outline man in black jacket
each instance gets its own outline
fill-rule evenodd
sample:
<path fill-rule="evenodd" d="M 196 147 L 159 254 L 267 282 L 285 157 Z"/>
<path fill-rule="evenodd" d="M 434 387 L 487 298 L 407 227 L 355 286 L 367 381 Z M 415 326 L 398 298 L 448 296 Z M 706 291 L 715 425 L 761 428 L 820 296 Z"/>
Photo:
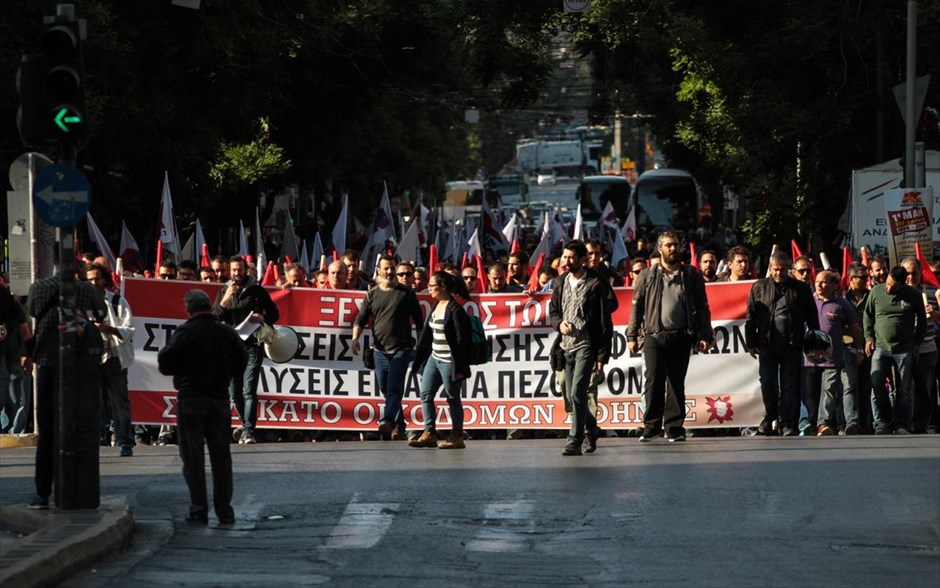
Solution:
<path fill-rule="evenodd" d="M 272 326 L 279 318 L 279 311 L 266 290 L 247 274 L 245 261 L 240 255 L 230 258 L 229 267 L 230 282 L 219 292 L 212 310 L 224 323 L 234 327 L 241 325 L 246 319 L 253 323 L 266 323 Z M 249 335 L 243 344 L 248 355 L 248 362 L 243 374 L 236 374 L 230 387 L 230 397 L 242 422 L 242 429 L 238 442 L 243 445 L 256 443 L 254 432 L 256 427 L 258 410 L 257 401 L 257 389 L 263 357 L 261 345 L 253 335 Z"/>
<path fill-rule="evenodd" d="M 785 436 L 797 435 L 796 421 L 799 411 L 799 382 L 801 371 L 803 339 L 807 328 L 819 329 L 818 314 L 810 286 L 790 276 L 791 258 L 785 253 L 778 251 L 771 255 L 769 263 L 770 277 L 757 280 L 752 287 L 748 297 L 745 330 L 745 343 L 750 355 L 759 359 L 759 374 L 765 414 L 757 433 L 763 435 L 777 435 L 772 422 L 778 421 L 778 430 Z"/>
<path fill-rule="evenodd" d="M 660 263 L 640 272 L 636 281 L 627 335 L 628 349 L 632 354 L 639 349 L 639 338 L 642 333 L 645 365 L 644 398 L 645 404 L 644 429 L 639 441 L 647 442 L 659 436 L 665 429 L 670 442 L 685 442 L 685 380 L 693 347 L 704 353 L 714 342 L 714 338 L 704 280 L 698 270 L 690 266 L 681 266 L 679 259 L 679 238 L 674 232 L 667 230 L 659 234 L 658 245 Z M 678 414 L 664 422 L 667 381 L 676 398 Z"/>
<path fill-rule="evenodd" d="M 609 283 L 586 265 L 587 251 L 583 242 L 574 239 L 564 246 L 562 261 L 567 267 L 568 272 L 554 279 L 549 309 L 551 325 L 561 336 L 560 344 L 565 356 L 565 387 L 572 409 L 572 422 L 563 456 L 581 456 L 588 414 L 587 391 L 592 374 L 595 370 L 601 373 L 610 356 L 613 331 L 612 314 L 617 309 L 617 300 Z"/>
<path fill-rule="evenodd" d="M 233 378 L 240 378 L 248 362 L 248 354 L 242 341 L 231 327 L 222 323 L 212 315 L 212 304 L 207 294 L 200 290 L 189 290 L 183 298 L 189 320 L 178 328 L 158 354 L 158 366 L 161 373 L 173 376 L 174 387 L 178 390 L 177 417 L 179 454 L 183 462 L 183 473 L 190 493 L 191 501 L 187 521 L 208 524 L 208 503 L 205 476 L 204 446 L 208 445 L 213 478 L 214 508 L 220 524 L 234 524 L 234 512 L 231 506 L 233 479 L 229 434 L 231 423 L 231 410 L 228 393 L 229 384 Z"/>

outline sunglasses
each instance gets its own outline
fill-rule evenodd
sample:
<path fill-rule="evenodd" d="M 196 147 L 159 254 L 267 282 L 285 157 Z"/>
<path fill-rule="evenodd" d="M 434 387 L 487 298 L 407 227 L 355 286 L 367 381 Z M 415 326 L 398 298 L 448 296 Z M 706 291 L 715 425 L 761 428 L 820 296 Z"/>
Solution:
<path fill-rule="evenodd" d="M 808 268 L 804 268 L 802 269 L 795 269 L 794 271 L 797 273 L 801 274 L 805 274 L 809 272 L 810 271 Z"/>
<path fill-rule="evenodd" d="M 400 277 L 408 276 L 411 275 L 411 272 L 398 272 L 396 275 Z"/>
<path fill-rule="evenodd" d="M 476 276 L 472 276 L 468 275 L 469 276 L 462 276 L 465 281 L 468 280 L 476 280 L 477 278 Z"/>
<path fill-rule="evenodd" d="M 158 274 L 158 277 L 162 279 L 175 279 L 177 275 L 173 274 L 165 273 L 162 273 Z"/>
<path fill-rule="evenodd" d="M 867 277 L 868 276 L 862 275 L 853 275 L 849 277 L 851 278 L 849 279 L 863 279 Z"/>
<path fill-rule="evenodd" d="M 633 274 L 637 274 L 641 273 L 642 270 L 631 270 L 630 274 L 631 273 Z"/>

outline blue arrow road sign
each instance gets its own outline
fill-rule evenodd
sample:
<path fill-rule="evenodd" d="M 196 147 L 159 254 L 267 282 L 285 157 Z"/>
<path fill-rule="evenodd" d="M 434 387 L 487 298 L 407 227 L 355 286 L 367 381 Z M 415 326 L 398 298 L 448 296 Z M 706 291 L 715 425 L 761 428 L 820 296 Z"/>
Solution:
<path fill-rule="evenodd" d="M 33 203 L 36 213 L 48 224 L 55 227 L 64 228 L 75 227 L 86 215 L 91 205 L 91 185 L 82 172 L 73 166 L 62 164 L 56 164 L 45 168 L 36 176 L 33 193 Z"/>

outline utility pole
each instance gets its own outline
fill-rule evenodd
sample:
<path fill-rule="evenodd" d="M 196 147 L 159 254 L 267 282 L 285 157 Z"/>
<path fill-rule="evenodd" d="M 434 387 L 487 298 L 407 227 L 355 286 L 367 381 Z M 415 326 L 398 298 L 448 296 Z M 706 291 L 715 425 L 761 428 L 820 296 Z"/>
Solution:
<path fill-rule="evenodd" d="M 917 187 L 915 180 L 915 139 L 917 125 L 919 118 L 915 112 L 916 45 L 916 34 L 917 4 L 916 0 L 908 0 L 907 7 L 907 44 L 905 94 L 905 155 L 904 178 L 906 188 L 913 188 Z"/>

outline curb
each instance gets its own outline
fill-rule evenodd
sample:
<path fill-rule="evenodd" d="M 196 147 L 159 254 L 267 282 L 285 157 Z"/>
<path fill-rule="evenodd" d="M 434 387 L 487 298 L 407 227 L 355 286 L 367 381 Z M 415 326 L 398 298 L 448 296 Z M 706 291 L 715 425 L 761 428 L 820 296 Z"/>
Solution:
<path fill-rule="evenodd" d="M 131 508 L 126 505 L 104 505 L 95 510 L 62 511 L 54 509 L 47 511 L 31 511 L 24 506 L 0 507 L 0 528 L 29 533 L 0 556 L 0 584 L 5 588 L 52 586 L 97 560 L 124 547 L 132 535 L 134 524 Z"/>
<path fill-rule="evenodd" d="M 0 434 L 0 449 L 24 447 L 36 447 L 38 435 L 31 433 L 27 434 Z"/>

